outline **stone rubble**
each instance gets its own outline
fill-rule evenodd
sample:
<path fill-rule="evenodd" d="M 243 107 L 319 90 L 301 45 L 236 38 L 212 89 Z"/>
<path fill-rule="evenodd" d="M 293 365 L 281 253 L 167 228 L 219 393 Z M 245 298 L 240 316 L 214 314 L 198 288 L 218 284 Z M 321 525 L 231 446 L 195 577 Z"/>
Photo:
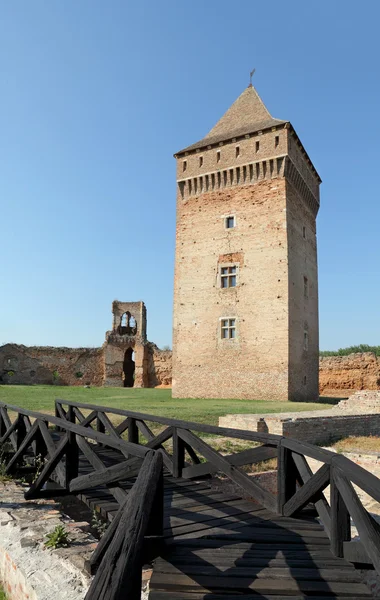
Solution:
<path fill-rule="evenodd" d="M 89 559 L 98 542 L 88 532 L 89 524 L 74 521 L 59 511 L 59 503 L 53 500 L 41 500 L 25 501 L 24 496 L 25 487 L 12 481 L 0 485 L 0 577 L 10 600 L 20 600 L 28 598 L 32 600 L 49 600 L 59 595 L 60 600 L 82 600 L 85 596 L 91 579 L 87 569 Z M 46 534 L 51 532 L 58 525 L 64 525 L 69 534 L 70 544 L 67 548 L 47 549 L 44 545 Z"/>

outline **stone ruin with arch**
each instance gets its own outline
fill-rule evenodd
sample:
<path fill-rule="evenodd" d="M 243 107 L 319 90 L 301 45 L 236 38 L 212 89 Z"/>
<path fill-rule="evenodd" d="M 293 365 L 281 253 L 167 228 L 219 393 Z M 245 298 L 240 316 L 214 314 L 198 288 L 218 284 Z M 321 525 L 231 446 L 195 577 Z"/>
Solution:
<path fill-rule="evenodd" d="M 115 299 L 112 304 L 112 329 L 106 332 L 106 339 L 101 348 L 77 348 L 30 346 L 15 344 L 6 344 L 0 347 L 0 384 L 8 384 L 31 385 L 36 384 L 81 385 L 117 387 L 143 387 L 170 386 L 172 375 L 171 369 L 172 351 L 167 349 L 162 350 L 147 339 L 147 312 L 144 302 L 122 302 Z"/>

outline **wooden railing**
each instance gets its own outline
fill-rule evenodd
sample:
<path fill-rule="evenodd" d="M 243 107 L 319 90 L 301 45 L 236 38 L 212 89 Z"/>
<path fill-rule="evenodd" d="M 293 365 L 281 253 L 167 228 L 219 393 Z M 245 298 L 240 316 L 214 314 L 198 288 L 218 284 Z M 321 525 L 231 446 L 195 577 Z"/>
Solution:
<path fill-rule="evenodd" d="M 335 555 L 359 563 L 371 563 L 380 574 L 380 527 L 363 505 L 354 486 L 358 488 L 380 503 L 380 480 L 372 474 L 343 456 L 307 443 L 276 435 L 213 426 L 96 405 L 56 400 L 56 414 L 73 422 L 77 419 L 83 428 L 94 428 L 112 440 L 120 440 L 125 431 L 130 444 L 161 451 L 165 467 L 176 478 L 197 479 L 219 472 L 239 486 L 243 492 L 268 509 L 284 516 L 292 516 L 312 502 L 331 541 L 331 550 Z M 136 476 L 142 460 L 131 458 L 127 452 L 126 460 L 119 464 L 84 476 L 73 479 L 70 484 L 70 491 L 77 492 L 95 483 L 110 485 L 127 476 Z M 240 467 L 277 457 L 277 495 L 273 494 L 259 484 Z M 198 434 L 228 437 L 262 444 L 233 454 L 225 455 L 217 451 Z M 322 464 L 314 475 L 306 458 L 312 458 Z M 351 519 L 356 526 L 361 541 L 351 541 Z M 166 428 L 155 436 L 147 422 Z M 124 417 L 119 425 L 114 425 L 108 415 L 116 415 Z M 326 498 L 324 492 L 330 485 L 330 504 Z M 172 439 L 172 449 L 166 448 L 162 444 Z M 86 416 L 82 413 L 84 409 L 91 412 Z M 140 445 L 140 435 L 144 438 L 144 443 Z"/>
<path fill-rule="evenodd" d="M 95 405 L 57 400 L 56 405 L 56 417 L 0 403 L 0 447 L 7 472 L 11 473 L 20 468 L 20 463 L 24 456 L 41 456 L 46 461 L 40 473 L 25 495 L 29 498 L 56 496 L 68 492 L 77 493 L 93 487 L 106 485 L 120 506 L 120 524 L 127 522 L 121 519 L 126 510 L 131 516 L 132 500 L 125 504 L 127 498 L 135 498 L 133 511 L 138 509 L 137 493 L 141 494 L 145 484 L 144 473 L 153 457 L 143 463 L 146 457 L 160 456 L 167 471 L 177 478 L 196 479 L 220 473 L 240 487 L 243 495 L 250 497 L 272 512 L 286 516 L 293 516 L 308 504 L 313 502 L 330 540 L 332 553 L 358 563 L 371 563 L 380 574 L 380 527 L 363 505 L 355 486 L 380 503 L 380 480 L 372 474 L 340 455 L 300 441 L 275 435 L 219 427 Z M 240 467 L 277 457 L 277 494 L 272 494 Z M 213 448 L 212 443 L 219 436 L 252 442 L 252 447 L 242 451 L 225 455 Z M 106 446 L 118 452 L 119 460 L 111 466 L 105 465 L 98 450 Z M 79 472 L 80 455 L 84 455 L 94 470 L 85 476 Z M 132 489 L 141 490 L 128 493 L 120 483 L 140 475 Z M 351 519 L 356 525 L 361 541 L 351 541 Z M 322 464 L 314 475 L 306 458 L 313 458 Z M 61 485 L 60 489 L 44 489 L 44 485 L 52 478 Z M 323 493 L 330 485 L 330 504 Z M 155 429 L 159 426 L 164 430 L 155 434 L 148 424 Z M 110 419 L 118 416 L 119 424 L 114 424 Z M 15 417 L 12 422 L 8 411 L 15 412 Z M 59 430 L 59 436 L 52 430 L 52 426 Z M 205 438 L 203 434 L 213 434 Z"/>
<path fill-rule="evenodd" d="M 91 566 L 98 569 L 86 596 L 86 600 L 140 600 L 141 594 L 142 566 L 144 562 L 144 546 L 147 536 L 160 537 L 163 533 L 163 469 L 162 453 L 150 450 L 145 457 L 138 476 L 125 502 L 121 507 L 102 538 L 91 558 Z"/>

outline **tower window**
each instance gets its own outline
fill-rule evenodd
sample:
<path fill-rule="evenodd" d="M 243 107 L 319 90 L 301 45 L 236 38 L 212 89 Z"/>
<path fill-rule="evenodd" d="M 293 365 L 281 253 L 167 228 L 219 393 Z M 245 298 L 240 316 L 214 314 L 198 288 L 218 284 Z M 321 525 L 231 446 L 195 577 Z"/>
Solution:
<path fill-rule="evenodd" d="M 235 226 L 235 217 L 233 216 L 227 216 L 225 220 L 225 226 L 227 229 L 234 228 Z"/>
<path fill-rule="evenodd" d="M 203 164 L 203 157 L 201 157 L 203 156 L 199 157 L 199 166 L 201 167 Z"/>
<path fill-rule="evenodd" d="M 221 154 L 221 152 L 219 151 L 217 151 L 217 162 L 220 162 Z"/>
<path fill-rule="evenodd" d="M 240 153 L 240 148 L 241 147 L 237 146 L 236 147 L 235 153 L 236 157 L 239 157 Z"/>
<path fill-rule="evenodd" d="M 279 143 L 279 136 L 275 136 L 275 147 L 278 147 Z"/>
<path fill-rule="evenodd" d="M 221 338 L 224 339 L 234 339 L 236 336 L 236 319 L 234 318 L 228 318 L 226 319 L 222 319 L 221 322 Z"/>
<path fill-rule="evenodd" d="M 306 228 L 307 227 L 303 226 L 303 239 L 306 239 Z"/>
<path fill-rule="evenodd" d="M 186 171 L 187 167 L 187 162 L 185 159 L 183 162 L 183 172 Z"/>
<path fill-rule="evenodd" d="M 256 152 L 259 152 L 260 146 L 260 142 L 258 141 L 256 141 Z"/>
<path fill-rule="evenodd" d="M 225 288 L 236 287 L 237 281 L 236 275 L 237 273 L 237 267 L 235 266 L 232 266 L 228 267 L 221 267 L 221 288 Z"/>
<path fill-rule="evenodd" d="M 306 374 L 303 379 L 303 384 L 306 385 L 307 383 L 307 379 Z"/>
<path fill-rule="evenodd" d="M 303 347 L 305 351 L 308 351 L 309 343 L 309 335 L 307 331 L 304 331 L 304 340 Z"/>
<path fill-rule="evenodd" d="M 304 278 L 304 297 L 306 300 L 309 296 L 309 284 L 308 279 L 305 275 Z"/>

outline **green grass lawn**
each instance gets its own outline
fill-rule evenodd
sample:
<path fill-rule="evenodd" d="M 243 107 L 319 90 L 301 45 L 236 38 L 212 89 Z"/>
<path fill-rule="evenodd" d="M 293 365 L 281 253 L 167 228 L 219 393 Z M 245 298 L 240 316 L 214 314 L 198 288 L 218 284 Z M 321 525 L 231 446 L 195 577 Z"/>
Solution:
<path fill-rule="evenodd" d="M 0 401 L 17 406 L 51 414 L 54 414 L 54 402 L 55 398 L 103 405 L 112 407 L 192 421 L 218 425 L 218 417 L 231 413 L 259 413 L 294 412 L 329 408 L 338 399 L 322 398 L 320 403 L 305 403 L 273 401 L 222 399 L 172 399 L 170 389 L 93 388 L 49 386 L 17 386 L 1 385 L 0 390 Z"/>

